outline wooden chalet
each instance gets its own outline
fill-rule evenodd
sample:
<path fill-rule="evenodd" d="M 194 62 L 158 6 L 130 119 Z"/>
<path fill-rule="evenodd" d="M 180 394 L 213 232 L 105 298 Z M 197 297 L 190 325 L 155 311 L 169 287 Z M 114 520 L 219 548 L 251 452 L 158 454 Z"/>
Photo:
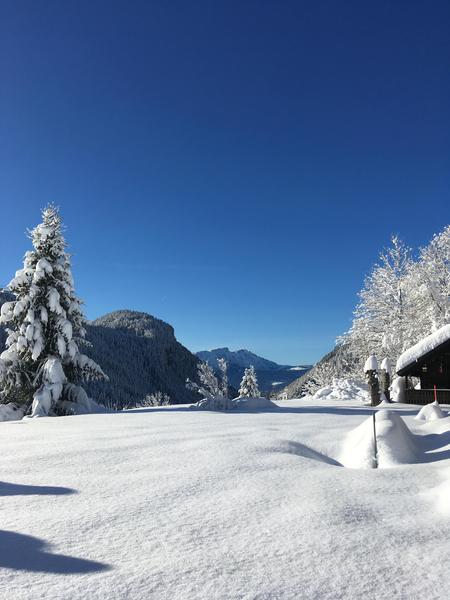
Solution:
<path fill-rule="evenodd" d="M 450 325 L 447 325 L 422 340 L 414 346 L 403 353 L 398 360 L 396 370 L 398 375 L 406 378 L 405 401 L 407 403 L 424 405 L 434 401 L 436 396 L 438 403 L 450 404 Z M 419 378 L 420 382 L 420 389 L 415 389 L 411 377 Z"/>

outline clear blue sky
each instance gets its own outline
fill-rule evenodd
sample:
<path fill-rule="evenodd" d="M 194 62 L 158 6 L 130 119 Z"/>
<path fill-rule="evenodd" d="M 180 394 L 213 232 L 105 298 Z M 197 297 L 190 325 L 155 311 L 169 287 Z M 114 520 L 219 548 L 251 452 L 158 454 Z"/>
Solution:
<path fill-rule="evenodd" d="M 449 222 L 450 146 L 450 5 L 449 1 L 228 1 L 32 2 L 0 1 L 0 195 L 1 199 L 0 286 L 8 283 L 29 244 L 23 231 L 39 222 L 39 209 L 51 200 L 61 206 L 73 259 L 77 288 L 90 319 L 117 308 L 142 309 L 173 324 L 178 338 L 193 351 L 220 346 L 244 347 L 283 363 L 313 362 L 333 346 L 335 337 L 347 329 L 361 282 L 392 233 L 397 232 L 412 246 L 422 245 Z"/>

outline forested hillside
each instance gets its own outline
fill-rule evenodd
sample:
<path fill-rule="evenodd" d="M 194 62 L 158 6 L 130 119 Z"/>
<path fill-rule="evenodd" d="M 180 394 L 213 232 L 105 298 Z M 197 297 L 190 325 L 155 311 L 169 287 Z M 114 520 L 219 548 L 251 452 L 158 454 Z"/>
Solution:
<path fill-rule="evenodd" d="M 85 350 L 90 357 L 102 364 L 103 369 L 109 377 L 109 382 L 92 382 L 86 387 L 93 398 L 107 405 L 119 408 L 141 402 L 147 395 L 159 392 L 169 395 L 172 403 L 198 401 L 198 395 L 187 389 L 185 384 L 187 378 L 196 380 L 198 359 L 176 340 L 173 328 L 165 322 L 145 313 L 123 310 L 107 314 L 86 325 L 88 339 L 92 345 Z"/>

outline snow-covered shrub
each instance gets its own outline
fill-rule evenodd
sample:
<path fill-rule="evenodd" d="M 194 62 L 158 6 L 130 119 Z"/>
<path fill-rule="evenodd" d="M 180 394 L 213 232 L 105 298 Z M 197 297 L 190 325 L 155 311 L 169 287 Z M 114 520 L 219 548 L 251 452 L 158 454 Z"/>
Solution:
<path fill-rule="evenodd" d="M 170 396 L 167 394 L 160 392 L 162 391 L 158 391 L 152 394 L 147 394 L 144 399 L 140 402 L 136 403 L 136 407 L 148 407 L 165 406 L 170 405 Z"/>
<path fill-rule="evenodd" d="M 79 346 L 85 339 L 84 318 L 81 308 L 81 302 L 75 294 L 69 255 L 66 251 L 66 243 L 62 233 L 61 219 L 57 208 L 51 205 L 42 212 L 43 222 L 29 233 L 34 249 L 25 253 L 24 265 L 9 284 L 9 290 L 14 293 L 16 299 L 2 305 L 0 323 L 5 324 L 7 328 L 6 350 L 0 355 L 0 382 L 2 403 L 14 402 L 24 407 L 25 412 L 31 407 L 33 417 L 58 413 L 59 401 L 73 402 L 64 398 L 65 384 L 77 384 L 84 380 L 105 379 L 105 374 L 96 363 L 80 352 Z M 77 402 L 83 397 L 79 393 Z"/>
<path fill-rule="evenodd" d="M 200 384 L 187 380 L 187 387 L 203 396 L 203 399 L 194 405 L 199 408 L 211 410 L 229 410 L 230 406 L 230 401 L 228 397 L 227 366 L 225 359 L 218 359 L 219 367 L 222 373 L 222 377 L 220 383 L 211 366 L 206 362 L 200 362 L 198 368 L 198 377 Z"/>
<path fill-rule="evenodd" d="M 240 397 L 260 397 L 256 374 L 253 365 L 252 365 L 245 369 L 243 377 L 241 381 L 239 392 Z"/>
<path fill-rule="evenodd" d="M 303 388 L 304 394 L 314 394 L 323 387 L 329 386 L 336 376 L 338 369 L 336 363 L 329 361 L 323 361 L 325 362 L 320 362 L 314 366 L 304 384 Z"/>
<path fill-rule="evenodd" d="M 313 398 L 316 400 L 337 401 L 358 400 L 365 403 L 367 400 L 368 387 L 367 385 L 356 380 L 348 379 L 342 379 L 334 378 L 330 385 L 322 387 L 314 393 Z"/>

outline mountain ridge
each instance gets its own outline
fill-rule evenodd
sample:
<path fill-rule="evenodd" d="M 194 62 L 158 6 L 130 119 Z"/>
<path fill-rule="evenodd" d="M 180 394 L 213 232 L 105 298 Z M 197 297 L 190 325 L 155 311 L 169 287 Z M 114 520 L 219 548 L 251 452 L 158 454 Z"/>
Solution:
<path fill-rule="evenodd" d="M 299 375 L 307 372 L 312 367 L 309 365 L 301 365 L 297 366 L 287 365 L 281 365 L 273 361 L 264 358 L 246 349 L 241 349 L 233 351 L 226 347 L 217 348 L 210 350 L 205 350 L 196 352 L 196 356 L 205 362 L 208 362 L 214 370 L 218 370 L 217 360 L 222 357 L 227 361 L 229 378 L 230 384 L 234 387 L 239 388 L 245 367 L 254 366 L 261 391 L 267 393 L 271 393 L 284 387 L 299 377 Z"/>

